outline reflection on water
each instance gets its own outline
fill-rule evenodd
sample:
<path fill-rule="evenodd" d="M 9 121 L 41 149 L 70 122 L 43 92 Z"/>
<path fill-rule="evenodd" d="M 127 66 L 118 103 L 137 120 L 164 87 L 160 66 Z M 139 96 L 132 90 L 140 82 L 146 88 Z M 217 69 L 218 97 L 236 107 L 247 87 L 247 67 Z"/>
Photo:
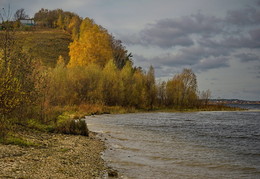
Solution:
<path fill-rule="evenodd" d="M 108 147 L 104 155 L 104 159 L 127 178 L 231 178 L 260 178 L 260 112 L 196 112 L 194 113 L 157 113 L 135 114 L 113 115 L 106 115 L 86 117 L 87 122 L 90 130 L 100 133 L 100 136 L 107 141 Z"/>

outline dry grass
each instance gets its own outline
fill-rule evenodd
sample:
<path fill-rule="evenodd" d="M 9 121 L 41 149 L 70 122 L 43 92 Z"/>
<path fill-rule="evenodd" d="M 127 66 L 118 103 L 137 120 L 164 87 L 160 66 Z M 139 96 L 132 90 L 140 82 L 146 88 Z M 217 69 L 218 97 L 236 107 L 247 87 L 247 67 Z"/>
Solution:
<path fill-rule="evenodd" d="M 67 64 L 69 60 L 69 50 L 68 45 L 72 42 L 70 34 L 67 33 L 59 30 L 54 30 L 42 29 L 44 30 L 28 31 L 19 31 L 15 33 L 16 41 L 17 39 L 18 43 L 22 45 L 24 51 L 29 53 L 33 58 L 37 60 L 41 60 L 43 64 L 47 66 L 53 67 L 55 66 L 59 56 L 61 55 L 64 59 Z"/>

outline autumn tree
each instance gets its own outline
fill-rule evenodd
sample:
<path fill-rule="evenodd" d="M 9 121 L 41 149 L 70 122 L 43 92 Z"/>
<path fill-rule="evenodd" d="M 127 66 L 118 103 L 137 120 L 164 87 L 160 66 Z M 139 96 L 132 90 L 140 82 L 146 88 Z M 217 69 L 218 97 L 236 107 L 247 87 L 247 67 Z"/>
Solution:
<path fill-rule="evenodd" d="M 146 75 L 145 76 L 145 86 L 143 90 L 142 95 L 144 100 L 145 106 L 149 109 L 153 109 L 156 103 L 156 97 L 157 93 L 155 80 L 154 69 L 151 65 Z"/>
<path fill-rule="evenodd" d="M 171 105 L 183 108 L 184 107 L 194 107 L 197 103 L 198 98 L 197 91 L 197 81 L 196 76 L 191 69 L 184 69 L 181 73 L 174 76 L 173 79 L 168 81 L 166 90 L 167 92 L 167 96 L 168 104 Z"/>
<path fill-rule="evenodd" d="M 166 82 L 164 81 L 160 82 L 157 84 L 157 91 L 158 105 L 161 106 L 161 107 L 166 105 L 167 94 L 166 93 Z"/>
<path fill-rule="evenodd" d="M 63 18 L 62 13 L 60 13 L 57 20 L 56 24 L 58 28 L 64 30 L 65 29 L 64 16 Z"/>
<path fill-rule="evenodd" d="M 64 11 L 61 9 L 50 10 L 42 8 L 36 14 L 35 12 L 34 19 L 36 23 L 37 21 L 38 26 L 53 28 L 57 28 L 65 30 L 69 32 L 69 25 L 71 21 L 74 16 L 78 17 L 78 15 L 77 14 L 66 11 Z"/>
<path fill-rule="evenodd" d="M 63 57 L 61 56 L 59 56 L 56 67 L 53 69 L 49 70 L 49 83 L 50 81 L 49 87 L 50 87 L 48 96 L 50 104 L 53 105 L 59 105 L 61 106 L 68 103 L 67 102 L 69 93 L 68 85 L 69 87 L 68 80 L 68 74 Z"/>
<path fill-rule="evenodd" d="M 141 69 L 134 69 L 133 80 L 135 82 L 133 82 L 131 94 L 132 96 L 131 102 L 133 107 L 140 108 L 146 108 L 145 103 L 145 95 L 144 95 L 146 90 L 145 89 L 145 75 Z M 126 94 L 124 95 L 129 95 L 127 94 Z"/>
<path fill-rule="evenodd" d="M 10 70 L 7 70 L 7 71 L 3 73 L 2 67 L 1 65 L 1 69 L 0 86 L 0 112 L 1 116 L 4 115 L 8 114 L 18 107 L 21 103 L 23 98 L 22 97 L 23 93 L 21 91 L 21 85 L 19 81 L 15 78 Z"/>
<path fill-rule="evenodd" d="M 36 21 L 38 25 L 41 26 L 45 27 L 54 28 L 59 15 L 59 10 L 53 10 L 53 11 L 46 9 L 43 8 L 41 9 L 36 13 L 35 13 L 34 17 L 35 23 Z"/>
<path fill-rule="evenodd" d="M 114 60 L 110 60 L 106 65 L 103 70 L 103 91 L 104 101 L 106 105 L 111 105 L 109 106 L 116 105 L 120 105 L 122 100 L 122 89 L 123 85 L 122 82 L 119 77 L 119 72 L 116 66 L 113 61 Z"/>
<path fill-rule="evenodd" d="M 167 81 L 166 86 L 166 105 L 169 106 L 179 107 L 178 108 L 181 106 L 181 103 L 183 84 L 180 80 L 174 77 L 173 79 Z"/>
<path fill-rule="evenodd" d="M 28 16 L 23 8 L 20 8 L 22 9 L 19 9 L 15 12 L 14 17 L 15 22 L 17 20 L 26 19 L 30 17 Z"/>
<path fill-rule="evenodd" d="M 94 21 L 87 18 L 86 17 L 81 24 L 80 29 L 80 34 L 79 39 L 76 39 L 69 45 L 70 51 L 69 53 L 70 57 L 69 67 L 78 66 L 86 66 L 91 63 L 93 63 L 97 64 L 102 67 L 104 67 L 109 60 L 113 59 L 112 49 L 110 45 L 110 37 L 106 30 L 100 26 L 94 23 Z"/>
<path fill-rule="evenodd" d="M 74 40 L 79 38 L 80 29 L 80 25 L 82 21 L 82 20 L 79 16 L 75 15 L 75 17 L 74 15 L 70 21 L 69 25 L 68 26 L 68 32 L 72 34 L 72 39 Z"/>
<path fill-rule="evenodd" d="M 4 25 L 4 31 L 0 35 L 0 139 L 5 139 L 8 132 L 8 123 L 12 123 L 9 119 L 11 113 L 18 108 L 21 107 L 22 102 L 25 95 L 22 89 L 22 84 L 20 80 L 17 76 L 16 68 L 14 67 L 18 64 L 14 60 L 14 55 L 13 53 L 15 48 L 14 34 L 12 31 L 12 27 L 9 21 L 9 14 L 5 17 L 0 11 L 0 15 L 2 22 L 3 27 Z M 6 14 L 5 9 L 3 9 L 4 13 L 3 14 Z"/>
<path fill-rule="evenodd" d="M 123 43 L 119 40 L 115 39 L 115 37 L 113 36 L 111 36 L 111 45 L 112 51 L 114 62 L 116 65 L 118 69 L 122 69 L 126 64 L 127 62 L 132 63 L 132 59 L 131 58 L 133 57 L 131 53 L 128 53 L 128 52 L 122 44 Z"/>
<path fill-rule="evenodd" d="M 178 78 L 182 81 L 183 85 L 183 90 L 182 94 L 181 103 L 183 106 L 191 106 L 189 107 L 195 106 L 198 99 L 197 92 L 197 81 L 196 76 L 191 69 L 184 69 L 183 71 Z"/>
<path fill-rule="evenodd" d="M 82 67 L 85 69 L 86 73 L 87 88 L 86 95 L 86 103 L 95 104 L 102 104 L 103 102 L 103 72 L 99 65 L 93 64 L 91 64 L 86 67 Z"/>
<path fill-rule="evenodd" d="M 14 34 L 13 29 L 9 24 L 7 19 L 3 24 L 5 25 L 4 31 L 1 33 L 0 48 L 0 107 L 1 115 L 9 115 L 15 111 L 24 110 L 21 115 L 25 114 L 27 106 L 33 104 L 35 97 L 35 90 L 34 67 L 33 62 L 29 55 L 22 51 L 22 47 L 16 43 L 15 38 L 15 32 Z"/>
<path fill-rule="evenodd" d="M 134 84 L 135 82 L 133 77 L 134 71 L 132 65 L 132 64 L 129 60 L 120 72 L 121 79 L 123 86 L 122 95 L 122 105 L 125 106 L 133 106 L 135 104 L 134 99 L 135 97 L 133 92 L 134 88 Z"/>
<path fill-rule="evenodd" d="M 211 96 L 211 92 L 209 89 L 205 91 L 202 91 L 200 94 L 200 99 L 202 103 L 202 105 L 203 105 L 207 106 L 210 98 Z"/>
<path fill-rule="evenodd" d="M 71 98 L 67 100 L 72 102 L 69 103 L 73 105 L 78 105 L 84 103 L 89 103 L 93 104 L 102 103 L 103 99 L 102 86 L 102 71 L 98 65 L 94 64 L 91 64 L 87 66 L 80 66 L 72 68 L 68 68 L 69 82 L 69 90 L 71 94 Z"/>

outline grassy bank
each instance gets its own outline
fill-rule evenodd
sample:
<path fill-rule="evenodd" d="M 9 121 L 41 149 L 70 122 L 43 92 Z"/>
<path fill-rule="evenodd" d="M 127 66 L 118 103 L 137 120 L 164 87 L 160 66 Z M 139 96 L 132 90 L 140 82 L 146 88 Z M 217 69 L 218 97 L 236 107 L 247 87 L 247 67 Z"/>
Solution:
<path fill-rule="evenodd" d="M 112 106 L 107 106 L 95 104 L 82 104 L 78 106 L 53 106 L 50 111 L 45 114 L 49 116 L 45 120 L 35 119 L 34 118 L 23 120 L 17 118 L 7 119 L 13 122 L 9 123 L 7 122 L 1 123 L 0 128 L 5 130 L 0 130 L 0 143 L 7 144 L 13 144 L 23 146 L 27 146 L 34 145 L 29 142 L 25 141 L 21 138 L 17 137 L 16 133 L 17 127 L 22 126 L 26 129 L 35 130 L 40 132 L 67 134 L 76 135 L 89 136 L 89 131 L 86 124 L 84 120 L 81 120 L 87 116 L 93 115 L 112 114 L 140 113 L 155 112 L 188 112 L 211 111 L 240 111 L 245 109 L 232 107 L 221 105 L 210 105 L 198 108 L 155 108 L 151 110 L 143 109 L 137 109 L 132 107 Z"/>
<path fill-rule="evenodd" d="M 107 167 L 101 157 L 101 154 L 105 149 L 104 143 L 96 137 L 94 133 L 89 132 L 85 122 L 83 122 L 79 119 L 87 115 L 109 114 L 135 112 L 130 109 L 128 109 L 116 106 L 114 107 L 110 107 L 99 105 L 93 105 L 86 104 L 77 106 L 53 107 L 53 111 L 50 115 L 54 117 L 51 121 L 45 122 L 34 119 L 29 119 L 22 122 L 21 120 L 12 120 L 13 123 L 8 126 L 8 134 L 3 138 L 0 137 L 0 178 L 70 178 L 97 178 L 103 175 L 117 176 L 117 172 Z"/>

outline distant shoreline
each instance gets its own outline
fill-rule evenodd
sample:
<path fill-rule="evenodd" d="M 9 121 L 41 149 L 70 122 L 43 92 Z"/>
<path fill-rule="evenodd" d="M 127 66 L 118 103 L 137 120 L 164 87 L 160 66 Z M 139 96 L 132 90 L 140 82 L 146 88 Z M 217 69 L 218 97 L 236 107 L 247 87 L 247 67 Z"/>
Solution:
<path fill-rule="evenodd" d="M 260 104 L 260 101 L 252 101 L 248 100 L 232 99 L 210 99 L 209 102 L 209 104 Z"/>

